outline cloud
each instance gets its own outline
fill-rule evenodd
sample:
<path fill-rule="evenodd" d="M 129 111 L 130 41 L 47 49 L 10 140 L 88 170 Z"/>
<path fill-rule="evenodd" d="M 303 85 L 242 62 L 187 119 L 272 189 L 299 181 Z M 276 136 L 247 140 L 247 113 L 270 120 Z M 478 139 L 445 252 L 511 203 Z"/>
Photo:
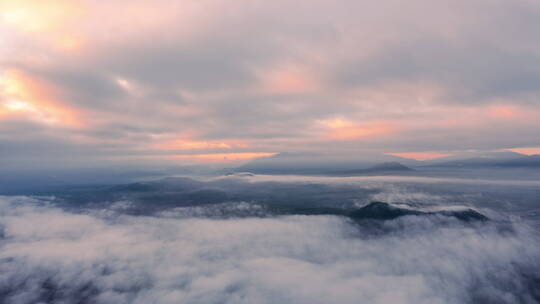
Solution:
<path fill-rule="evenodd" d="M 523 224 L 513 223 L 514 232 L 501 232 L 490 225 L 470 226 L 438 226 L 437 220 L 413 217 L 388 223 L 393 232 L 379 237 L 362 237 L 355 226 L 341 218 L 332 216 L 290 216 L 267 218 L 242 218 L 220 219 L 181 217 L 126 216 L 105 210 L 89 213 L 71 213 L 57 208 L 42 200 L 23 197 L 2 197 L 1 202 L 2 247 L 0 267 L 3 275 L 0 286 L 4 303 L 68 302 L 97 303 L 146 303 L 154 301 L 162 303 L 229 303 L 356 303 L 360 300 L 375 303 L 474 303 L 478 302 L 531 303 L 538 299 L 532 281 L 538 271 L 538 239 Z"/>
<path fill-rule="evenodd" d="M 519 147 L 521 148 L 512 149 L 512 151 L 524 154 L 531 155 L 540 154 L 540 148 L 536 147 Z"/>
<path fill-rule="evenodd" d="M 334 150 L 351 155 L 359 151 L 388 153 L 429 152 L 446 154 L 456 150 L 479 149 L 491 150 L 539 146 L 538 137 L 534 134 L 540 114 L 538 99 L 540 73 L 534 63 L 540 59 L 538 35 L 533 31 L 539 26 L 540 6 L 533 0 L 505 1 L 445 1 L 437 5 L 427 0 L 413 0 L 405 10 L 398 1 L 388 0 L 376 5 L 367 1 L 346 1 L 339 4 L 325 0 L 288 2 L 240 1 L 159 1 L 150 5 L 144 1 L 119 1 L 109 4 L 81 0 L 70 2 L 3 1 L 0 21 L 2 40 L 0 68 L 18 73 L 48 89 L 47 94 L 30 89 L 24 91 L 33 98 L 23 98 L 1 91 L 0 124 L 1 128 L 15 128 L 21 121 L 50 124 L 20 131 L 28 135 L 19 139 L 30 142 L 36 137 L 54 142 L 60 137 L 71 145 L 96 152 L 96 158 L 111 146 L 122 146 L 124 155 L 141 154 L 140 161 L 159 153 L 159 143 L 180 138 L 196 142 L 242 142 L 252 148 L 233 147 L 231 153 L 261 153 Z M 338 118 L 358 125 L 332 135 L 321 131 L 319 122 Z M 2 141 L 11 142 L 13 138 L 1 137 Z"/>
<path fill-rule="evenodd" d="M 49 86 L 44 82 L 34 78 L 30 77 L 26 74 L 16 70 L 9 70 L 0 76 L 0 90 L 3 103 L 2 105 L 5 118 L 23 116 L 35 121 L 47 124 L 56 124 L 62 126 L 81 127 L 83 124 L 80 114 L 78 110 L 62 103 L 54 89 Z"/>
<path fill-rule="evenodd" d="M 336 119 L 321 121 L 323 125 L 330 129 L 328 136 L 333 139 L 342 140 L 361 139 L 367 137 L 383 136 L 395 132 L 395 128 L 390 123 L 382 121 L 383 122 L 378 121 L 363 123 L 357 123 L 339 118 Z"/>
<path fill-rule="evenodd" d="M 248 160 L 255 159 L 253 158 L 268 157 L 273 155 L 276 153 L 260 152 L 241 152 L 237 153 L 222 153 L 200 154 L 174 155 L 171 156 L 171 158 L 180 159 L 191 159 L 200 160 L 206 162 L 224 162 Z"/>
<path fill-rule="evenodd" d="M 390 155 L 407 158 L 419 160 L 429 160 L 444 157 L 450 156 L 450 154 L 443 153 L 425 152 L 408 152 L 403 153 L 389 153 L 389 156 Z"/>

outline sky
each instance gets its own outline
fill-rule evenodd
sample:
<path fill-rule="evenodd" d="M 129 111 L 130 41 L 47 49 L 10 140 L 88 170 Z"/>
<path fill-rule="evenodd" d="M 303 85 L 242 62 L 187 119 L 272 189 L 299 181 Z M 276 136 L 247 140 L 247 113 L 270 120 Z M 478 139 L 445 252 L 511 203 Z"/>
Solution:
<path fill-rule="evenodd" d="M 408 1 L 320 0 L 271 1 L 247 0 L 150 1 L 130 0 L 101 1 L 89 0 L 0 0 L 0 157 L 2 165 L 23 166 L 92 166 L 96 164 L 211 163 L 243 161 L 284 152 L 315 152 L 354 155 L 381 153 L 420 159 L 430 159 L 468 151 L 512 150 L 529 154 L 540 153 L 540 3 L 536 0 L 412 0 Z"/>

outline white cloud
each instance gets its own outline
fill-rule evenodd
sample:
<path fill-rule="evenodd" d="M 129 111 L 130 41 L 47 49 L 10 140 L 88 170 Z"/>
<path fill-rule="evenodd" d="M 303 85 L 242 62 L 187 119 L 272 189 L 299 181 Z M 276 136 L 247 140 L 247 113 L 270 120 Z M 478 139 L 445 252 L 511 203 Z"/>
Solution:
<path fill-rule="evenodd" d="M 395 232 L 377 237 L 360 237 L 356 226 L 342 218 L 331 216 L 289 216 L 273 218 L 239 218 L 233 219 L 138 217 L 122 215 L 102 217 L 95 214 L 74 214 L 46 205 L 35 199 L 3 197 L 0 201 L 0 223 L 5 233 L 0 246 L 0 290 L 4 303 L 35 303 L 39 302 L 70 303 L 77 301 L 84 303 L 381 303 L 469 303 L 477 302 L 504 303 L 535 303 L 527 275 L 537 275 L 540 265 L 540 242 L 523 224 L 515 223 L 512 231 L 500 233 L 492 223 L 478 226 L 438 225 L 435 218 L 406 218 L 385 224 Z"/>

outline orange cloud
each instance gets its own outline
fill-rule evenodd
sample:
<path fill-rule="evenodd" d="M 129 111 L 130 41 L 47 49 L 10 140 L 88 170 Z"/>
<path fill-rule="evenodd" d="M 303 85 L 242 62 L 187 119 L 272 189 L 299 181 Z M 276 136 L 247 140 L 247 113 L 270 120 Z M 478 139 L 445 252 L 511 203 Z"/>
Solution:
<path fill-rule="evenodd" d="M 526 147 L 524 148 L 516 148 L 510 149 L 508 150 L 523 154 L 530 155 L 540 155 L 540 147 Z"/>
<path fill-rule="evenodd" d="M 344 119 L 339 118 L 335 119 L 321 121 L 322 124 L 326 129 L 327 136 L 332 139 L 341 140 L 351 140 L 380 135 L 386 135 L 395 132 L 395 128 L 390 123 L 382 121 L 375 121 L 363 123 L 359 123 Z"/>
<path fill-rule="evenodd" d="M 17 70 L 9 70 L 0 76 L 0 97 L 2 102 L 0 105 L 0 118 L 15 117 L 22 117 L 49 124 L 55 124 L 76 127 L 84 126 L 79 111 L 60 103 L 55 90 L 42 81 L 31 77 Z"/>
<path fill-rule="evenodd" d="M 247 148 L 248 146 L 247 144 L 238 142 L 231 142 L 207 141 L 200 141 L 192 140 L 180 139 L 163 143 L 156 146 L 160 149 L 171 150 L 187 150 L 210 149 L 222 149 L 243 148 Z"/>
<path fill-rule="evenodd" d="M 438 158 L 450 156 L 450 154 L 443 153 L 429 152 L 409 152 L 405 153 L 386 153 L 389 155 L 413 159 L 421 161 L 425 160 L 429 160 Z"/>
<path fill-rule="evenodd" d="M 220 153 L 204 154 L 182 155 L 176 155 L 170 156 L 170 158 L 177 159 L 183 159 L 196 161 L 209 162 L 229 162 L 250 160 L 256 158 L 273 156 L 277 153 L 259 152 L 242 152 L 240 153 Z"/>

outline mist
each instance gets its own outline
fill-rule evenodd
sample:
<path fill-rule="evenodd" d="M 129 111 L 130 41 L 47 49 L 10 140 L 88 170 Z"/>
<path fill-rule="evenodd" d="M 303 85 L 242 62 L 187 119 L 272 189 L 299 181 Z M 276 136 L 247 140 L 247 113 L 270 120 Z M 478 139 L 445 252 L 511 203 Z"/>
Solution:
<path fill-rule="evenodd" d="M 537 210 L 538 183 L 506 184 L 500 181 L 447 180 L 394 177 L 360 178 L 249 176 L 204 179 L 173 178 L 129 184 L 83 188 L 75 187 L 44 196 L 5 196 L 0 198 L 1 249 L 0 254 L 0 294 L 4 303 L 357 303 L 534 303 L 539 302 L 540 239 L 536 229 L 537 217 L 530 210 Z M 409 210 L 397 216 L 386 219 L 371 216 L 353 219 L 346 212 L 364 210 L 372 201 L 385 201 L 392 210 Z M 458 210 L 474 210 L 486 220 L 468 220 L 452 215 Z M 523 198 L 516 205 L 508 202 L 514 197 Z"/>

